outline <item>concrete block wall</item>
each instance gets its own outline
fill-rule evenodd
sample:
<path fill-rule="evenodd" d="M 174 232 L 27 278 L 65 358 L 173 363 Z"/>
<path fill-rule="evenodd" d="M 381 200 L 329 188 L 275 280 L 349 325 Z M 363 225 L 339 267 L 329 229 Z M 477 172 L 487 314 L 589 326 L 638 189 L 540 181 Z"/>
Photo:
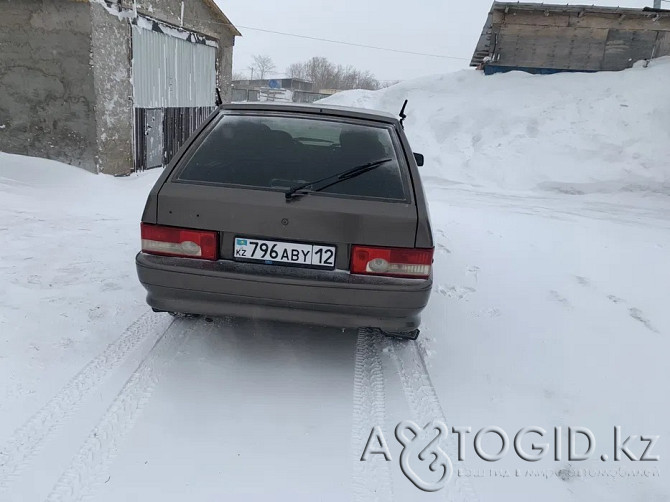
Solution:
<path fill-rule="evenodd" d="M 91 42 L 91 23 L 88 3 L 72 0 L 0 0 L 0 151 L 53 159 L 95 171 L 95 94 L 90 50 Z"/>
<path fill-rule="evenodd" d="M 131 27 L 127 19 L 110 14 L 101 4 L 91 3 L 91 16 L 92 28 L 91 50 L 94 63 L 96 155 L 95 161 L 98 172 L 117 175 L 127 174 L 131 172 L 134 166 L 133 155 L 134 118 L 133 113 L 133 90 L 131 76 Z"/>

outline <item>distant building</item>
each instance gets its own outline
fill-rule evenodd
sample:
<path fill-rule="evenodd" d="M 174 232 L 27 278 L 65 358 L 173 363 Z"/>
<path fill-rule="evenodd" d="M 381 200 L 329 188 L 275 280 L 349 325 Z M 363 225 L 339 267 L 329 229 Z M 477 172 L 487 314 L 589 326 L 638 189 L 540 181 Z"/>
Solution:
<path fill-rule="evenodd" d="M 313 90 L 313 83 L 307 80 L 296 78 L 279 78 L 277 79 L 265 79 L 243 80 L 234 80 L 232 84 L 234 88 L 248 89 L 269 88 L 294 90 L 305 91 L 309 92 Z"/>
<path fill-rule="evenodd" d="M 83 167 L 91 171 L 118 174 L 166 164 L 189 134 L 213 109 L 217 83 L 225 99 L 229 99 L 234 39 L 240 34 L 213 0 L 3 0 L 0 18 L 0 151 L 48 158 Z"/>
<path fill-rule="evenodd" d="M 282 78 L 274 79 L 234 80 L 232 83 L 232 101 L 237 102 L 252 101 L 250 102 L 263 101 L 276 101 L 310 103 L 329 96 L 338 91 L 334 90 L 325 90 L 313 91 L 314 84 L 307 80 L 296 78 Z"/>
<path fill-rule="evenodd" d="M 327 95 L 333 95 L 339 92 L 341 92 L 341 90 L 337 89 L 321 89 L 320 88 L 319 93 Z"/>
<path fill-rule="evenodd" d="M 652 59 L 670 54 L 670 10 L 645 8 L 640 9 L 570 5 L 555 5 L 532 3 L 494 2 L 473 56 L 471 66 L 480 67 L 488 74 L 516 70 L 538 73 L 553 73 L 565 71 L 616 71 L 630 68 L 636 61 Z"/>

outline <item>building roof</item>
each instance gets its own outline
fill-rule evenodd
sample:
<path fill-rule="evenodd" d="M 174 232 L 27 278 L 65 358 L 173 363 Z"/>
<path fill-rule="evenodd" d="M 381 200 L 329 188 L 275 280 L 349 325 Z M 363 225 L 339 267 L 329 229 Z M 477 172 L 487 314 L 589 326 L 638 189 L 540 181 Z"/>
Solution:
<path fill-rule="evenodd" d="M 627 14 L 647 16 L 656 13 L 666 13 L 670 14 L 670 10 L 662 9 L 655 9 L 647 7 L 641 9 L 637 8 L 607 7 L 603 6 L 587 5 L 555 4 L 551 4 L 524 2 L 498 2 L 494 2 L 491 10 L 504 11 L 510 10 L 523 11 L 523 10 L 540 11 L 554 13 L 582 13 L 586 14 L 590 13 L 609 14 Z"/>
<path fill-rule="evenodd" d="M 252 82 L 268 82 L 271 80 L 284 81 L 282 82 L 289 81 L 307 83 L 313 83 L 312 81 L 300 78 L 292 77 L 267 77 L 262 79 L 241 79 L 233 80 L 233 82 L 243 82 L 247 83 Z"/>
<path fill-rule="evenodd" d="M 233 24 L 227 17 L 219 7 L 214 0 L 203 0 L 206 4 L 210 6 L 210 7 L 221 20 L 224 24 L 228 25 L 234 36 L 242 36 L 242 35 Z"/>
<path fill-rule="evenodd" d="M 494 1 L 471 61 L 470 66 L 477 66 L 483 62 L 484 58 L 491 55 L 491 39 L 495 17 L 518 13 L 542 13 L 546 16 L 557 15 L 574 15 L 579 18 L 591 15 L 602 17 L 615 15 L 619 18 L 647 18 L 651 20 L 656 20 L 660 18 L 670 18 L 670 10 L 662 9 L 645 8 L 641 9 L 637 8 L 605 7 L 590 5 L 567 5 L 521 2 L 500 2 Z"/>

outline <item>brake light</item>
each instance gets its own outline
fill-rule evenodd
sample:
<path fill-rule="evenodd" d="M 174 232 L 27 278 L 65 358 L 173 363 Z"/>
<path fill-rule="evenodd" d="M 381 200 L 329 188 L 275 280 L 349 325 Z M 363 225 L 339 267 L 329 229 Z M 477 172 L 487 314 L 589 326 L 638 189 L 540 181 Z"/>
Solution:
<path fill-rule="evenodd" d="M 212 231 L 205 231 L 162 226 L 141 223 L 142 252 L 151 254 L 169 256 L 196 258 L 208 260 L 217 260 L 217 233 Z"/>
<path fill-rule="evenodd" d="M 425 278 L 429 277 L 432 265 L 434 249 L 398 248 L 383 248 L 375 247 L 353 246 L 351 261 L 351 273 L 371 275 L 416 278 Z"/>

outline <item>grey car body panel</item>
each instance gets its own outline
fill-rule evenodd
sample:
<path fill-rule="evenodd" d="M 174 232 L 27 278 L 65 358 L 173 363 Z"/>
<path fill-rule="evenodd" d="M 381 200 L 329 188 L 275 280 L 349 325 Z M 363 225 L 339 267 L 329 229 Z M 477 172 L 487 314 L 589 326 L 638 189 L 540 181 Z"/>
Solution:
<path fill-rule="evenodd" d="M 278 266 L 221 261 L 211 262 L 156 256 L 139 253 L 136 259 L 139 279 L 148 291 L 147 301 L 154 308 L 167 311 L 182 311 L 219 316 L 228 315 L 240 315 L 294 322 L 312 323 L 350 328 L 370 327 L 393 331 L 408 331 L 417 328 L 420 322 L 419 315 L 429 299 L 433 279 L 408 279 L 354 276 L 347 273 L 317 271 Z"/>
<path fill-rule="evenodd" d="M 306 196 L 294 202 L 286 203 L 283 192 L 197 185 L 181 183 L 168 183 L 160 192 L 158 210 L 158 223 L 170 226 L 223 231 L 223 258 L 232 259 L 232 242 L 235 236 L 337 245 L 337 268 L 348 269 L 348 244 L 397 247 L 414 247 L 416 228 L 416 210 L 413 205 L 362 200 L 351 200 L 327 196 Z"/>
<path fill-rule="evenodd" d="M 413 186 L 417 213 L 417 227 L 415 243 L 415 247 L 422 248 L 430 248 L 434 247 L 430 217 L 428 209 L 428 205 L 420 178 L 419 169 L 405 134 L 401 131 L 399 135 L 401 141 L 406 162 L 408 164 Z"/>
<path fill-rule="evenodd" d="M 415 248 L 433 248 L 433 243 L 428 212 L 417 165 L 401 125 L 394 116 L 376 112 L 328 106 L 255 103 L 222 105 L 190 139 L 162 174 L 149 195 L 142 219 L 144 223 L 217 231 L 220 236 L 220 260 L 215 262 L 139 254 L 136 259 L 139 278 L 148 292 L 147 301 L 154 309 L 215 315 L 235 315 L 348 327 L 374 327 L 390 331 L 409 331 L 418 327 L 420 313 L 427 303 L 433 279 L 406 279 L 353 275 L 348 272 L 352 245 Z M 216 118 L 222 114 L 281 114 L 313 118 L 317 116 L 393 127 L 398 158 L 407 171 L 410 197 L 404 202 L 312 194 L 287 203 L 281 191 L 224 186 L 176 181 L 180 167 L 217 122 Z M 335 271 L 329 271 L 270 265 L 261 265 L 232 261 L 235 236 L 334 245 L 337 249 Z"/>
<path fill-rule="evenodd" d="M 158 193 L 175 168 L 192 145 L 197 139 L 202 137 L 201 134 L 204 130 L 210 128 L 215 118 L 219 116 L 218 108 L 201 124 L 179 149 L 177 153 L 163 171 L 149 193 L 142 217 L 142 222 L 147 223 L 157 223 Z"/>

